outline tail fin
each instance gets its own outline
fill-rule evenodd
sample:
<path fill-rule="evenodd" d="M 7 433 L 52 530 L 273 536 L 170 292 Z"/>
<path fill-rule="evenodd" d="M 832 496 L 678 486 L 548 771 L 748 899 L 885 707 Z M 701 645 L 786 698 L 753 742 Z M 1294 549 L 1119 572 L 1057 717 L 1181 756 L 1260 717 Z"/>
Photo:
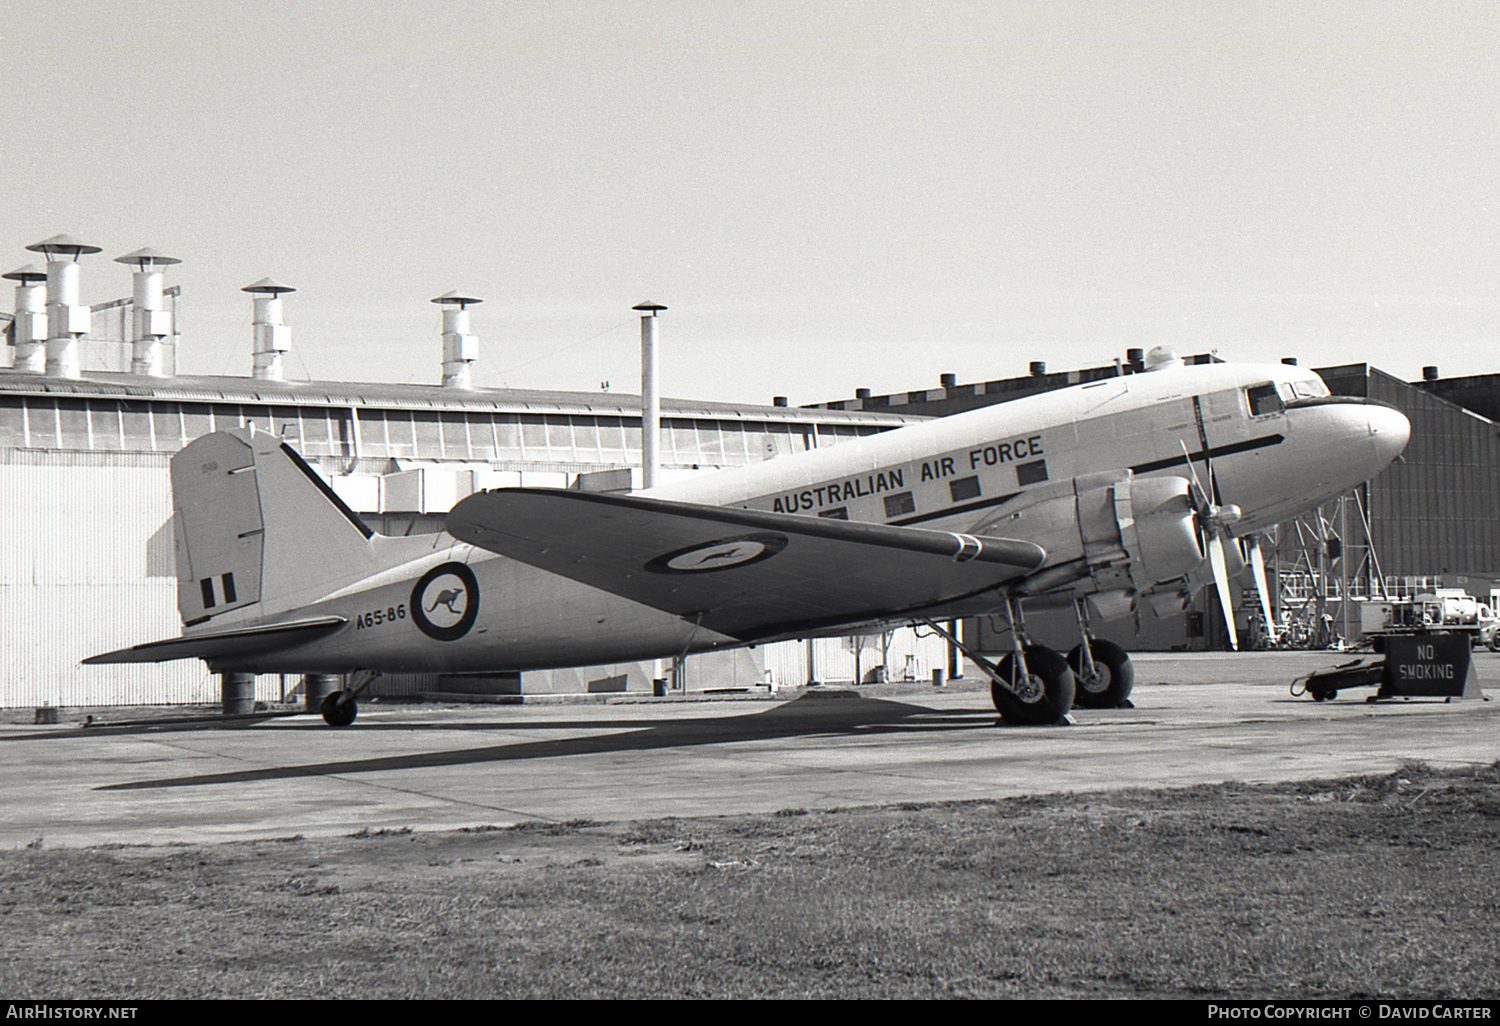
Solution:
<path fill-rule="evenodd" d="M 225 625 L 275 615 L 307 604 L 345 584 L 359 580 L 377 570 L 371 531 L 298 455 L 276 437 L 249 429 L 209 434 L 189 444 L 171 459 L 179 609 L 185 627 L 214 622 Z"/>

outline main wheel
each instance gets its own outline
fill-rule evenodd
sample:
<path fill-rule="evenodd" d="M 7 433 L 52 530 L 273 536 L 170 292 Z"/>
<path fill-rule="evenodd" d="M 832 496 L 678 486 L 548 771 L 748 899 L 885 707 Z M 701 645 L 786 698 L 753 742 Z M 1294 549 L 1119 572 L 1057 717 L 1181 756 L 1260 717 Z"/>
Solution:
<path fill-rule="evenodd" d="M 340 700 L 346 692 L 340 691 L 335 691 L 324 698 L 320 710 L 323 717 L 328 725 L 335 727 L 344 727 L 353 723 L 357 715 L 357 706 L 353 699 L 341 705 Z"/>
<path fill-rule="evenodd" d="M 1048 725 L 1058 723 L 1072 708 L 1075 691 L 1074 676 L 1066 661 L 1059 653 L 1039 645 L 1029 645 L 1024 650 L 1027 675 L 1017 693 L 995 681 L 991 683 L 992 702 L 1005 720 L 1018 725 Z M 1000 662 L 998 669 L 1003 679 L 1011 680 L 1015 655 L 1010 653 Z"/>
<path fill-rule="evenodd" d="M 1120 646 L 1103 639 L 1089 639 L 1094 671 L 1092 675 L 1084 673 L 1082 645 L 1077 646 L 1067 655 L 1067 662 L 1076 679 L 1075 704 L 1085 708 L 1118 708 L 1126 701 L 1133 687 L 1134 673 L 1130 657 Z"/>

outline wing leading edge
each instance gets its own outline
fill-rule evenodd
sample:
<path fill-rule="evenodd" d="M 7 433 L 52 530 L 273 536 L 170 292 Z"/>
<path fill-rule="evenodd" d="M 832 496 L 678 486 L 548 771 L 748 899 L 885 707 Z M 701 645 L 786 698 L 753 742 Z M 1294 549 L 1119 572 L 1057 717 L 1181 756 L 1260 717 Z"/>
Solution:
<path fill-rule="evenodd" d="M 456 539 L 681 617 L 713 631 L 747 642 L 839 625 L 891 619 L 994 589 L 1038 569 L 1047 554 L 1029 542 L 625 496 L 543 489 L 503 489 L 472 495 L 449 512 L 447 529 Z"/>

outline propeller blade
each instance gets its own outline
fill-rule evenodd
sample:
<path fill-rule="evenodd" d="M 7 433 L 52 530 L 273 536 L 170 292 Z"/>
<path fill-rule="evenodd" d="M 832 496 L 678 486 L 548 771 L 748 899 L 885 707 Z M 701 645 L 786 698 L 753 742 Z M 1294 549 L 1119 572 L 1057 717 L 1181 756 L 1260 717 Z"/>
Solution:
<path fill-rule="evenodd" d="M 1221 534 L 1214 532 L 1209 539 L 1209 557 L 1232 650 L 1238 651 L 1238 643 L 1230 594 Z"/>
<path fill-rule="evenodd" d="M 1266 579 L 1265 566 L 1260 544 L 1260 535 L 1249 536 L 1249 558 L 1259 599 L 1265 630 L 1270 634 L 1274 632 L 1274 626 Z"/>

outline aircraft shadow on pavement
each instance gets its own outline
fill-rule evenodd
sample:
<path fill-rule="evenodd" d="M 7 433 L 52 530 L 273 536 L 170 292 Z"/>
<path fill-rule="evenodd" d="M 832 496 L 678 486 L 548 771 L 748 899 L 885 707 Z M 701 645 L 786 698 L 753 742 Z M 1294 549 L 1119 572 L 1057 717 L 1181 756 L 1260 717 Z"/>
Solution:
<path fill-rule="evenodd" d="M 520 761 L 824 735 L 871 735 L 884 733 L 965 730 L 995 724 L 996 713 L 973 709 L 945 711 L 881 699 L 857 698 L 830 700 L 817 696 L 805 696 L 754 714 L 664 721 L 641 727 L 638 720 L 613 725 L 632 727 L 619 733 L 510 743 L 465 749 L 426 752 L 113 784 L 95 788 L 101 791 L 140 790 L 254 782 L 322 776 Z M 612 723 L 539 721 L 526 726 L 553 729 L 611 729 Z M 510 729 L 514 724 L 495 724 L 496 729 Z"/>

